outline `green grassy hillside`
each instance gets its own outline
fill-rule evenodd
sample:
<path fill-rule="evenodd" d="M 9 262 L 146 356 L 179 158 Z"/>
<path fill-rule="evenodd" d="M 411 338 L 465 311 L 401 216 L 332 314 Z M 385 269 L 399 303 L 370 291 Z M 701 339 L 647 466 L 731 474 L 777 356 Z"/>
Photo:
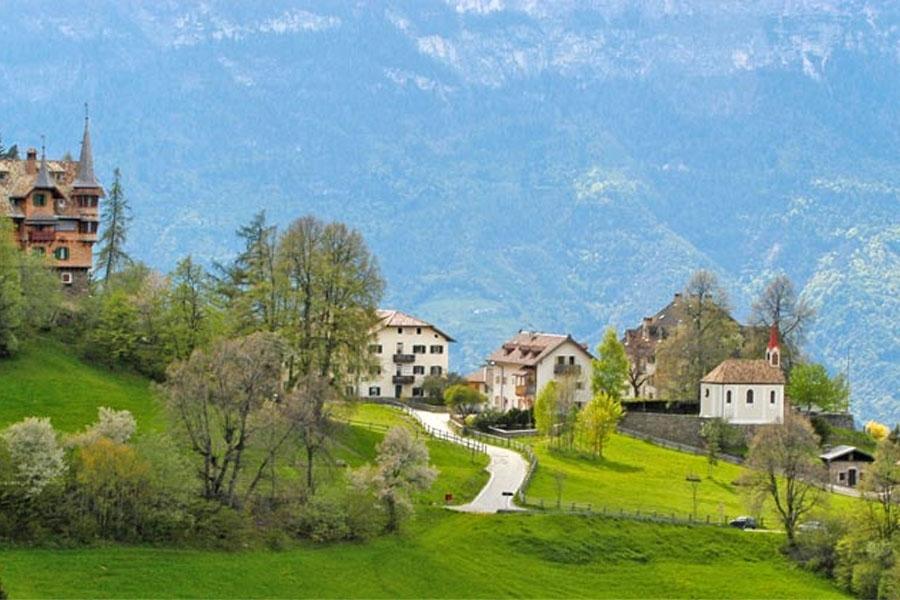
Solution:
<path fill-rule="evenodd" d="M 142 548 L 101 548 L 85 550 L 10 550 L 0 552 L 3 580 L 12 597 L 85 597 L 108 598 L 159 597 L 483 597 L 713 598 L 832 598 L 843 597 L 826 581 L 791 567 L 777 552 L 779 536 L 700 527 L 671 526 L 572 516 L 530 515 L 476 516 L 429 508 L 400 534 L 364 544 L 343 544 L 278 552 L 265 551 L 232 553 Z"/>
<path fill-rule="evenodd" d="M 0 361 L 0 428 L 29 416 L 50 417 L 54 426 L 59 430 L 69 432 L 75 431 L 96 420 L 98 406 L 130 410 L 138 421 L 139 431 L 147 429 L 158 430 L 165 426 L 160 404 L 152 391 L 150 382 L 140 376 L 115 372 L 89 365 L 79 359 L 61 343 L 47 339 L 29 342 L 14 359 Z"/>
<path fill-rule="evenodd" d="M 698 505 L 697 514 L 701 520 L 750 514 L 748 496 L 736 483 L 744 471 L 743 467 L 723 462 L 714 467 L 710 476 L 706 457 L 668 449 L 615 433 L 605 449 L 603 459 L 593 459 L 580 454 L 550 450 L 544 441 L 532 441 L 539 460 L 539 466 L 527 489 L 526 499 L 529 504 L 548 507 L 555 507 L 558 490 L 558 474 L 562 474 L 562 498 L 564 502 L 592 505 L 593 509 L 653 512 L 687 518 L 692 510 L 692 487 L 686 480 L 687 474 L 695 474 L 701 478 L 697 494 Z M 857 500 L 831 493 L 827 501 L 832 510 L 844 510 Z M 765 511 L 766 525 L 777 526 L 774 512 Z"/>
<path fill-rule="evenodd" d="M 0 548 L 0 577 L 12 597 L 94 597 L 98 598 L 187 597 L 514 597 L 823 598 L 842 597 L 828 582 L 793 567 L 778 551 L 783 536 L 715 528 L 667 525 L 561 514 L 471 515 L 439 509 L 444 494 L 451 491 L 459 503 L 474 496 L 487 479 L 485 457 L 448 443 L 428 440 L 429 452 L 440 475 L 431 490 L 417 498 L 418 511 L 401 533 L 367 542 L 319 546 L 307 545 L 280 552 L 253 550 L 234 552 L 117 546 L 71 549 Z M 131 409 L 140 421 L 161 429 L 166 423 L 146 381 L 95 369 L 77 360 L 63 346 L 47 343 L 30 347 L 17 360 L 0 364 L 0 419 L 4 424 L 31 414 L 52 416 L 57 427 L 73 431 L 94 420 L 97 405 Z M 567 489 L 589 496 L 600 475 L 618 474 L 611 480 L 619 495 L 645 502 L 672 503 L 682 492 L 673 484 L 664 492 L 665 473 L 680 473 L 682 456 L 617 437 L 610 449 L 609 465 L 570 463 Z M 354 423 L 340 425 L 333 454 L 352 468 L 372 460 L 385 427 L 399 424 L 417 427 L 406 415 L 390 407 L 362 404 L 349 417 Z M 568 460 L 542 453 L 542 466 L 532 488 L 547 491 L 547 471 Z"/>

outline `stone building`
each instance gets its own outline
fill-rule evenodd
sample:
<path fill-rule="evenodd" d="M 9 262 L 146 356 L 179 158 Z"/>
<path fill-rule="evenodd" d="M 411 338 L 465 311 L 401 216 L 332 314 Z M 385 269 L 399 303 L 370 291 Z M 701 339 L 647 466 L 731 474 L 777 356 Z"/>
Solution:
<path fill-rule="evenodd" d="M 449 370 L 449 344 L 455 341 L 435 325 L 397 310 L 378 310 L 379 321 L 372 333 L 373 338 L 369 349 L 377 364 L 369 376 L 358 384 L 359 397 L 384 398 L 419 398 L 425 395 L 421 384 L 427 375 L 446 376 Z"/>
<path fill-rule="evenodd" d="M 86 117 L 79 160 L 48 160 L 42 148 L 40 159 L 35 149 L 28 149 L 24 159 L 0 159 L 0 215 L 12 219 L 14 240 L 25 251 L 47 256 L 63 284 L 70 290 L 83 290 L 87 288 L 93 261 L 93 247 L 98 238 L 100 198 L 104 196 L 103 187 L 95 177 L 88 120 Z"/>
<path fill-rule="evenodd" d="M 853 488 L 859 484 L 867 468 L 874 460 L 873 456 L 852 446 L 841 445 L 832 448 L 820 455 L 820 459 L 824 462 L 828 470 L 830 484 Z"/>

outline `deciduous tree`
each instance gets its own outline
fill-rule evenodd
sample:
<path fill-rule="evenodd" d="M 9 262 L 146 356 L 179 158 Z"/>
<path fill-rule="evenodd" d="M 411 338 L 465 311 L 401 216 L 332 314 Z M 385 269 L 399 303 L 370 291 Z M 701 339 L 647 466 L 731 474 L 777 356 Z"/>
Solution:
<path fill-rule="evenodd" d="M 578 412 L 576 424 L 576 438 L 581 448 L 592 453 L 596 456 L 602 458 L 605 445 L 609 438 L 616 429 L 618 423 L 624 415 L 624 411 L 620 401 L 613 396 L 603 391 L 599 391 L 594 396 L 591 401 Z"/>
<path fill-rule="evenodd" d="M 660 343 L 657 349 L 657 384 L 666 398 L 673 400 L 699 399 L 700 379 L 725 358 L 736 355 L 741 347 L 742 341 L 738 325 L 729 315 L 727 294 L 719 284 L 717 278 L 710 271 L 700 270 L 693 274 L 684 292 L 683 307 L 684 321 L 667 339 Z"/>
<path fill-rule="evenodd" d="M 480 407 L 487 402 L 487 398 L 478 391 L 464 384 L 456 384 L 447 388 L 444 393 L 444 402 L 455 413 L 463 417 L 477 412 Z"/>
<path fill-rule="evenodd" d="M 210 350 L 196 350 L 188 360 L 173 364 L 168 371 L 168 379 L 164 386 L 169 408 L 185 432 L 193 450 L 201 460 L 199 471 L 204 497 L 231 506 L 239 506 L 238 483 L 248 460 L 246 452 L 255 434 L 252 415 L 273 398 L 280 388 L 283 346 L 275 335 L 264 333 L 256 333 L 243 338 L 218 342 Z"/>
<path fill-rule="evenodd" d="M 790 371 L 799 354 L 806 329 L 815 317 L 815 310 L 800 296 L 796 292 L 792 281 L 783 273 L 772 279 L 752 305 L 751 322 L 765 332 L 774 324 L 777 328 L 782 345 L 782 360 L 786 371 Z M 761 358 L 762 348 L 758 349 Z"/>
<path fill-rule="evenodd" d="M 14 471 L 12 484 L 27 498 L 38 496 L 47 486 L 61 477 L 67 470 L 63 450 L 58 442 L 57 435 L 51 424 L 49 419 L 30 417 L 9 426 L 2 433 L 2 437 L 7 445 Z"/>
<path fill-rule="evenodd" d="M 897 506 L 898 496 L 900 496 L 900 444 L 894 442 L 889 439 L 883 439 L 878 445 L 875 456 L 875 460 L 867 469 L 860 486 L 863 490 L 871 493 L 875 501 L 866 503 L 871 518 L 882 539 L 889 540 L 900 528 L 900 510 Z"/>
<path fill-rule="evenodd" d="M 620 400 L 627 384 L 629 372 L 629 361 L 624 346 L 619 340 L 614 328 L 608 328 L 601 342 L 597 348 L 597 358 L 592 360 L 592 376 L 591 381 L 594 394 L 602 392 L 616 400 Z"/>
<path fill-rule="evenodd" d="M 845 378 L 840 374 L 831 378 L 823 365 L 814 363 L 807 364 L 796 364 L 791 372 L 791 376 L 786 391 L 792 402 L 798 406 L 805 406 L 808 412 L 814 406 L 824 411 L 837 411 L 846 410 L 849 398 L 850 390 Z"/>
<path fill-rule="evenodd" d="M 423 441 L 415 439 L 406 427 L 394 427 L 387 432 L 383 441 L 379 444 L 375 468 L 371 475 L 371 479 L 377 498 L 384 504 L 387 515 L 387 531 L 396 531 L 399 527 L 402 517 L 412 509 L 411 497 L 414 492 L 428 490 L 438 473 L 429 466 L 428 450 Z"/>
<path fill-rule="evenodd" d="M 824 501 L 823 485 L 826 480 L 826 471 L 819 458 L 819 440 L 808 420 L 788 411 L 783 424 L 774 424 L 761 427 L 750 442 L 747 464 L 751 471 L 744 477 L 749 488 L 761 501 L 771 500 L 786 531 L 789 543 L 793 546 L 797 526 L 801 518 L 809 513 Z"/>
<path fill-rule="evenodd" d="M 14 245 L 11 221 L 4 216 L 0 216 L 0 358 L 8 357 L 15 353 L 19 346 L 23 314 L 23 303 L 21 283 L 21 274 L 19 268 L 19 251 Z"/>

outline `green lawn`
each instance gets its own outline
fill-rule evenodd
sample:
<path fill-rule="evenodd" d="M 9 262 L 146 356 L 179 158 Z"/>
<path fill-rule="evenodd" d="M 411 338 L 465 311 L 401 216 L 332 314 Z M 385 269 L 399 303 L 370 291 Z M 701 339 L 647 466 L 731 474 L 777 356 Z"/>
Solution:
<path fill-rule="evenodd" d="M 104 406 L 131 411 L 137 419 L 139 430 L 159 430 L 165 427 L 161 406 L 154 394 L 148 381 L 140 376 L 115 372 L 91 366 L 80 360 L 60 343 L 49 339 L 28 342 L 14 359 L 0 361 L 0 428 L 29 416 L 49 416 L 54 426 L 61 431 L 73 432 L 96 420 L 98 406 Z"/>
<path fill-rule="evenodd" d="M 85 597 L 108 598 L 157 597 L 578 597 L 615 598 L 843 598 L 827 581 L 791 567 L 777 552 L 779 536 L 700 527 L 675 526 L 560 515 L 523 515 L 477 516 L 427 508 L 400 534 L 365 543 L 301 548 L 283 552 L 253 551 L 235 553 L 120 547 L 83 550 L 0 550 L 3 581 L 12 597 Z"/>
<path fill-rule="evenodd" d="M 439 475 L 431 490 L 417 497 L 417 512 L 400 533 L 369 542 L 300 547 L 280 552 L 253 550 L 233 552 L 119 546 L 73 549 L 0 549 L 0 577 L 11 597 L 509 597 L 826 598 L 842 596 L 829 582 L 796 569 L 777 552 L 782 536 L 714 528 L 678 526 L 563 514 L 478 515 L 462 514 L 439 508 L 447 491 L 460 503 L 474 496 L 486 480 L 486 457 L 448 443 L 428 439 L 428 448 Z M 48 342 L 26 348 L 18 359 L 0 363 L 0 425 L 31 415 L 49 415 L 59 429 L 73 431 L 94 420 L 97 406 L 105 405 L 132 410 L 142 427 L 164 429 L 165 420 L 147 382 L 137 377 L 112 373 L 83 364 L 57 343 Z M 616 436 L 603 463 L 552 456 L 539 446 L 541 465 L 530 491 L 554 498 L 552 469 L 566 469 L 565 495 L 583 502 L 598 498 L 641 506 L 689 506 L 688 491 L 678 486 L 686 466 L 705 475 L 703 459 L 665 450 Z M 340 426 L 332 456 L 355 468 L 372 460 L 385 427 L 400 425 L 417 428 L 408 415 L 389 407 L 361 403 L 349 417 L 358 424 Z M 736 494 L 726 483 L 736 467 L 722 465 L 715 485 L 704 480 L 703 489 L 724 485 L 719 494 L 734 505 Z M 340 484 L 340 468 L 329 467 L 330 481 Z"/>
<path fill-rule="evenodd" d="M 747 496 L 735 482 L 745 470 L 739 466 L 721 461 L 713 470 L 712 477 L 708 477 L 708 465 L 705 457 L 671 450 L 615 433 L 605 449 L 603 459 L 593 459 L 580 454 L 552 451 L 545 442 L 532 440 L 538 459 L 539 466 L 526 491 L 527 504 L 555 507 L 557 495 L 557 473 L 563 473 L 562 496 L 564 502 L 591 503 L 593 509 L 657 512 L 687 518 L 692 510 L 692 488 L 685 478 L 690 473 L 702 478 L 698 488 L 698 517 L 704 521 L 709 514 L 711 520 L 751 513 Z M 831 494 L 828 500 L 833 509 L 845 510 L 853 504 L 855 499 Z M 767 526 L 776 526 L 774 512 L 767 511 L 763 514 Z"/>

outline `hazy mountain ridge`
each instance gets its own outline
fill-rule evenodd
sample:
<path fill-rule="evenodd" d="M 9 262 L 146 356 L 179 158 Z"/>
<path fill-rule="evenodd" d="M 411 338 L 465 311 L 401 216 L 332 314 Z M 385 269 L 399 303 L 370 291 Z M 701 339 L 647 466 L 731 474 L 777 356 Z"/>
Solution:
<path fill-rule="evenodd" d="M 900 113 L 900 9 L 888 2 L 703 3 L 681 2 L 516 2 L 465 0 L 447 3 L 390 2 L 382 5 L 269 3 L 265 8 L 212 2 L 38 3 L 0 10 L 0 33 L 8 40 L 0 66 L 0 129 L 5 141 L 33 146 L 47 132 L 51 152 L 77 151 L 80 99 L 91 100 L 97 161 L 103 174 L 121 165 L 136 212 L 132 248 L 148 262 L 165 269 L 187 251 L 205 259 L 226 258 L 236 249 L 232 231 L 261 207 L 279 223 L 309 211 L 360 226 L 378 255 L 389 283 L 387 302 L 440 322 L 462 341 L 454 360 L 468 368 L 518 327 L 568 330 L 595 343 L 605 325 L 631 326 L 666 303 L 694 267 L 705 266 L 720 272 L 741 318 L 766 276 L 785 269 L 821 308 L 809 348 L 833 368 L 845 369 L 848 343 L 856 404 L 865 415 L 897 420 L 898 353 L 897 322 Z"/>

